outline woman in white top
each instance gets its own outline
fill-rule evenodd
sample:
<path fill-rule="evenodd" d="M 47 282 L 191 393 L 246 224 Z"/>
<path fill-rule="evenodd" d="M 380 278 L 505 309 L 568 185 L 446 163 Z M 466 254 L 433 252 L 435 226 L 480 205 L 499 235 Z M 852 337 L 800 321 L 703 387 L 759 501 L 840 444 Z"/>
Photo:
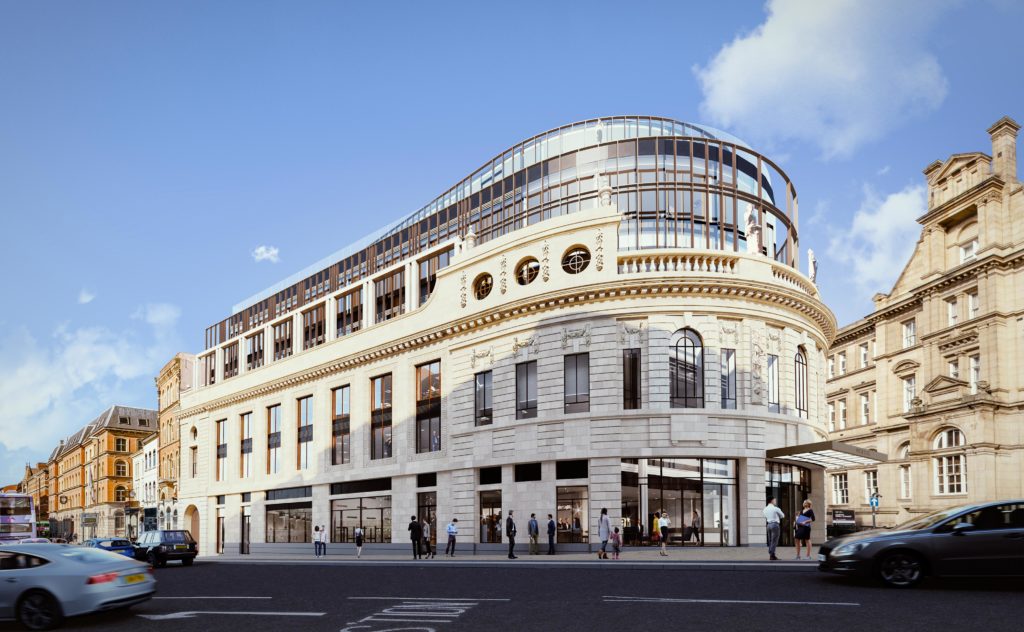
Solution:
<path fill-rule="evenodd" d="M 660 555 L 664 556 L 668 556 L 667 548 L 667 544 L 670 525 L 670 520 L 667 512 L 662 511 L 658 523 L 661 539 L 661 550 Z"/>
<path fill-rule="evenodd" d="M 355 540 L 357 556 L 357 559 L 361 557 L 362 547 L 363 549 L 364 535 L 363 530 L 360 526 L 355 529 Z"/>

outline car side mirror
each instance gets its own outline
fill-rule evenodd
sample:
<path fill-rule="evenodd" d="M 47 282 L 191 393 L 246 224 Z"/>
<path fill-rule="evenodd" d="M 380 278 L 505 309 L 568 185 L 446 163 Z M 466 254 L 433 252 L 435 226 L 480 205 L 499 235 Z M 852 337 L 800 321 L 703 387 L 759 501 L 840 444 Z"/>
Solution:
<path fill-rule="evenodd" d="M 952 532 L 955 535 L 962 535 L 970 531 L 974 531 L 976 527 L 973 523 L 961 522 L 954 525 Z"/>

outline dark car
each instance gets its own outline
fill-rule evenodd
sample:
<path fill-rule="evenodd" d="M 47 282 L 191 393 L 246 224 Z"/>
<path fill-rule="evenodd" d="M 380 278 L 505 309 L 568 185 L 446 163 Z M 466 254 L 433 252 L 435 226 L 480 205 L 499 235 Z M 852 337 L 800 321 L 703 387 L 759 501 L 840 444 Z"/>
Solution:
<path fill-rule="evenodd" d="M 891 586 L 906 587 L 916 584 L 926 576 L 946 577 L 971 576 L 1024 576 L 1024 500 L 1014 500 L 960 506 L 926 515 L 892 529 L 872 530 L 829 540 L 819 548 L 819 571 L 876 578 Z"/>
<path fill-rule="evenodd" d="M 154 567 L 164 567 L 169 560 L 180 560 L 184 566 L 191 566 L 198 553 L 198 546 L 188 530 L 155 530 L 142 533 L 135 546 L 134 553 L 135 559 L 147 561 Z"/>
<path fill-rule="evenodd" d="M 83 546 L 102 549 L 130 557 L 134 557 L 134 548 L 132 544 L 129 540 L 121 538 L 93 538 L 83 542 Z"/>

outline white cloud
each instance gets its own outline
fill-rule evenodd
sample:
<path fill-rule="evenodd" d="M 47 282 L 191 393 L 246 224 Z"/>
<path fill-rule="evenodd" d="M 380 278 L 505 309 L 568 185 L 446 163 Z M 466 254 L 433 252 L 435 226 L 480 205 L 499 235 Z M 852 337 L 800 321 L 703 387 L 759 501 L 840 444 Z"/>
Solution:
<path fill-rule="evenodd" d="M 77 299 L 79 304 L 87 304 L 91 302 L 96 298 L 96 294 L 84 288 L 83 287 L 80 291 Z"/>
<path fill-rule="evenodd" d="M 830 258 L 844 267 L 833 272 L 834 277 L 852 278 L 859 289 L 870 296 L 878 292 L 887 293 L 906 264 L 920 235 L 921 226 L 915 220 L 926 212 L 926 188 L 922 185 L 911 185 L 898 192 L 889 194 L 883 199 L 869 186 L 864 186 L 864 197 L 849 226 L 839 228 L 830 239 L 828 253 Z M 829 275 L 828 270 L 823 270 L 823 276 Z"/>
<path fill-rule="evenodd" d="M 712 123 L 731 129 L 743 136 L 764 141 L 799 140 L 817 144 L 826 158 L 848 156 L 860 146 L 881 137 L 911 115 L 935 109 L 946 97 L 948 83 L 936 58 L 926 50 L 924 41 L 931 23 L 950 5 L 949 0 L 890 2 L 886 0 L 837 0 L 826 2 L 808 2 L 801 0 L 768 0 L 766 20 L 754 30 L 726 44 L 706 66 L 693 68 L 703 92 L 702 112 Z"/>
<path fill-rule="evenodd" d="M 876 173 L 877 176 L 883 176 L 889 173 L 891 169 L 889 165 L 885 165 L 885 166 L 879 169 Z"/>
<path fill-rule="evenodd" d="M 260 245 L 252 251 L 251 255 L 256 262 L 267 260 L 273 263 L 279 263 L 279 248 L 272 246 Z"/>

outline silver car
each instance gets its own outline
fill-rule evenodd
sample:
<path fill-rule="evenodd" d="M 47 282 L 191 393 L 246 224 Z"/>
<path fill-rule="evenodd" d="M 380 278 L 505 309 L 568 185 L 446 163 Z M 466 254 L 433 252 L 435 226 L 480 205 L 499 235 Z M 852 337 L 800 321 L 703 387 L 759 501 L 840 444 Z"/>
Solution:
<path fill-rule="evenodd" d="M 48 630 L 59 626 L 64 618 L 94 612 L 126 607 L 149 600 L 155 592 L 156 582 L 148 565 L 108 551 L 64 544 L 20 544 L 0 547 L 0 619 L 16 619 L 27 628 L 33 630 Z"/>

